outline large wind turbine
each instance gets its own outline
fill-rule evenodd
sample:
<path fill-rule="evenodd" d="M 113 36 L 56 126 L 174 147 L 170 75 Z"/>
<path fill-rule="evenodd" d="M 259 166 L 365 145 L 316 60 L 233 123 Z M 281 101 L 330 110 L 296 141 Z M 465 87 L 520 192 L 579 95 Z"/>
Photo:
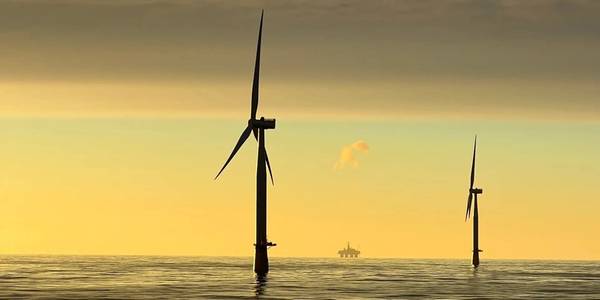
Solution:
<path fill-rule="evenodd" d="M 473 154 L 471 170 L 469 194 L 467 203 L 467 207 L 465 220 L 470 217 L 471 209 L 471 205 L 474 199 L 473 225 L 473 251 L 472 264 L 476 269 L 479 265 L 479 252 L 483 251 L 479 249 L 478 238 L 478 195 L 483 193 L 483 190 L 480 188 L 474 188 L 475 174 L 475 163 L 476 157 L 477 139 L 476 135 L 475 138 Z"/>
<path fill-rule="evenodd" d="M 269 272 L 267 248 L 277 245 L 267 240 L 266 229 L 266 219 L 267 211 L 266 207 L 267 195 L 267 184 L 266 169 L 268 167 L 272 183 L 273 181 L 272 173 L 265 146 L 265 130 L 270 129 L 275 129 L 276 121 L 275 119 L 256 118 L 259 96 L 259 79 L 262 27 L 264 10 L 261 15 L 258 38 L 257 49 L 252 89 L 250 118 L 247 126 L 243 132 L 229 157 L 215 178 L 216 179 L 223 171 L 252 132 L 259 145 L 258 150 L 256 198 L 256 233 L 255 254 L 254 270 L 256 274 L 263 275 Z"/>

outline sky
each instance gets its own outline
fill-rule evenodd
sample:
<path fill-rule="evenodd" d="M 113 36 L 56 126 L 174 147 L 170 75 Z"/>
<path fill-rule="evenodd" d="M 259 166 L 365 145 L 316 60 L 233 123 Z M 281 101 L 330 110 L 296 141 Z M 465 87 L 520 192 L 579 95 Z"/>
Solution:
<path fill-rule="evenodd" d="M 253 255 L 256 142 L 249 140 L 218 180 L 213 180 L 246 125 L 260 9 L 265 8 L 259 115 L 277 118 L 277 129 L 268 132 L 267 145 L 276 183 L 269 187 L 268 237 L 279 245 L 269 250 L 272 256 L 332 256 L 349 241 L 360 248 L 365 257 L 470 258 L 472 223 L 464 221 L 473 137 L 479 135 L 477 185 L 485 190 L 480 199 L 480 244 L 484 258 L 600 259 L 600 241 L 595 236 L 600 228 L 597 182 L 600 178 L 600 4 L 596 1 L 255 1 L 25 0 L 0 3 L 0 141 L 0 254 L 28 254 Z"/>

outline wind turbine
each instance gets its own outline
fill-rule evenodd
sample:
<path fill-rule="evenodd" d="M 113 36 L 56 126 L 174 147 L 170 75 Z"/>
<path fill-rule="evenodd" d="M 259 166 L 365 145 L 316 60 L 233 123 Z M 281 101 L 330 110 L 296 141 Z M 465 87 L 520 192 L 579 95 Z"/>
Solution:
<path fill-rule="evenodd" d="M 273 178 L 269 161 L 265 145 L 265 130 L 271 129 L 275 129 L 276 121 L 275 119 L 256 118 L 259 96 L 259 82 L 260 60 L 262 29 L 264 10 L 261 13 L 256 56 L 252 89 L 250 118 L 247 126 L 243 132 L 229 157 L 215 178 L 216 180 L 235 155 L 240 148 L 252 133 L 258 142 L 258 158 L 256 178 L 256 233 L 255 254 L 254 271 L 259 275 L 263 275 L 269 272 L 267 248 L 270 247 L 277 245 L 268 241 L 266 233 L 267 197 L 267 185 L 266 168 L 268 167 L 272 183 L 273 183 Z"/>
<path fill-rule="evenodd" d="M 476 159 L 477 139 L 476 135 L 475 138 L 473 154 L 471 170 L 469 194 L 467 203 L 467 207 L 465 221 L 470 217 L 472 203 L 474 199 L 473 225 L 473 251 L 472 264 L 476 269 L 479 265 L 479 252 L 483 251 L 479 249 L 478 230 L 478 195 L 483 193 L 483 189 L 474 187 L 475 175 L 475 163 Z"/>

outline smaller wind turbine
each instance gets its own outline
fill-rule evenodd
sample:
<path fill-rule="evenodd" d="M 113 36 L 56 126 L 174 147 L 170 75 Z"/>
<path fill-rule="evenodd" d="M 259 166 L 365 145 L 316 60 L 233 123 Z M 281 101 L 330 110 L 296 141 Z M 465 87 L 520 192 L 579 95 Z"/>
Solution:
<path fill-rule="evenodd" d="M 473 225 L 473 251 L 472 264 L 476 269 L 479 265 L 479 252 L 483 251 L 479 249 L 478 238 L 478 195 L 483 193 L 483 189 L 474 187 L 475 175 L 475 164 L 476 158 L 477 140 L 477 136 L 475 136 L 474 148 L 473 153 L 470 180 L 469 194 L 467 203 L 467 207 L 465 221 L 470 217 L 472 203 L 474 199 Z"/>

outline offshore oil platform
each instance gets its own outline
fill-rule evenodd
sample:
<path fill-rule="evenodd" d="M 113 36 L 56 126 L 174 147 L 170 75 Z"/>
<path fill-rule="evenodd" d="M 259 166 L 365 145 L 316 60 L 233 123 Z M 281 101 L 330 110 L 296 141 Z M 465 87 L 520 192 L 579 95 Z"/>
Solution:
<path fill-rule="evenodd" d="M 347 246 L 347 247 L 343 249 L 338 251 L 339 256 L 342 258 L 349 258 L 347 257 L 353 258 L 351 257 L 357 258 L 361 252 L 358 250 L 350 247 L 350 243 L 348 241 Z"/>

